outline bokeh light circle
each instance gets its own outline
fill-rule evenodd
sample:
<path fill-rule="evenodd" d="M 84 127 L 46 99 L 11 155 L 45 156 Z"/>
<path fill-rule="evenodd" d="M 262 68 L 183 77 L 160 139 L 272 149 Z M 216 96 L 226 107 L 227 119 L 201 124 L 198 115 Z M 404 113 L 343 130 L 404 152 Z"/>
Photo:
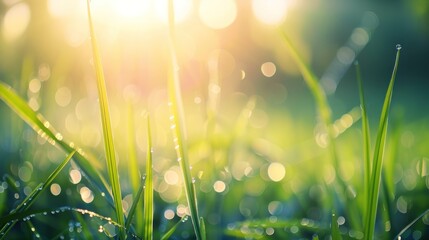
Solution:
<path fill-rule="evenodd" d="M 203 23 L 209 27 L 215 29 L 223 29 L 231 25 L 235 21 L 237 14 L 237 6 L 235 1 L 231 0 L 201 0 L 199 8 L 199 15 Z"/>

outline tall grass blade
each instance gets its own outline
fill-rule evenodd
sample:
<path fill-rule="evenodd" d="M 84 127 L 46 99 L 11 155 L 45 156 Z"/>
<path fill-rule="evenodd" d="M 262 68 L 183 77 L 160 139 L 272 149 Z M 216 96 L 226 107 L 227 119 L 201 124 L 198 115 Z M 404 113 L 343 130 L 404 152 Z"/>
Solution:
<path fill-rule="evenodd" d="M 295 61 L 298 66 L 303 77 L 316 102 L 322 121 L 325 126 L 328 135 L 329 141 L 330 150 L 333 158 L 333 163 L 336 170 L 337 176 L 339 176 L 339 163 L 336 155 L 336 151 L 334 141 L 334 135 L 332 127 L 332 121 L 331 112 L 325 92 L 320 84 L 318 79 L 296 49 L 287 35 L 283 32 L 283 37 L 285 41 L 287 47 L 292 57 Z M 338 177 L 341 184 L 345 186 L 340 177 Z"/>
<path fill-rule="evenodd" d="M 367 212 L 365 216 L 365 226 L 364 233 L 365 239 L 373 239 L 374 235 L 377 210 L 377 207 L 379 196 L 383 158 L 386 140 L 388 121 L 389 112 L 392 96 L 394 83 L 399 62 L 400 52 L 400 47 L 397 47 L 396 57 L 394 66 L 393 71 L 385 98 L 381 114 L 380 119 L 375 146 L 372 165 L 369 193 L 368 205 Z"/>
<path fill-rule="evenodd" d="M 111 197 L 107 187 L 108 185 L 102 174 L 97 169 L 101 168 L 96 159 L 92 159 L 79 148 L 77 148 L 72 144 L 65 141 L 60 133 L 56 132 L 49 122 L 45 120 L 42 116 L 31 109 L 28 104 L 11 89 L 11 87 L 0 81 L 0 97 L 11 109 L 17 113 L 17 115 L 29 125 L 41 136 L 45 137 L 51 143 L 60 148 L 69 154 L 76 151 L 75 155 L 73 158 L 74 161 L 91 183 L 103 193 L 106 193 L 107 200 L 111 203 Z"/>
<path fill-rule="evenodd" d="M 144 240 L 153 240 L 153 216 L 154 212 L 153 195 L 153 189 L 152 156 L 152 147 L 150 119 L 149 114 L 147 117 L 147 146 L 146 169 L 146 180 L 144 194 Z"/>
<path fill-rule="evenodd" d="M 319 80 L 306 63 L 297 50 L 287 35 L 283 32 L 282 32 L 286 45 L 292 57 L 295 61 L 298 66 L 303 77 L 306 83 L 314 98 L 322 120 L 327 132 L 329 143 L 329 148 L 332 160 L 337 178 L 336 177 L 337 181 L 343 189 L 347 189 L 347 185 L 341 177 L 340 169 L 341 169 L 337 154 L 335 143 L 335 136 L 332 122 L 331 111 L 325 92 L 319 82 Z"/>
<path fill-rule="evenodd" d="M 76 152 L 77 151 L 74 151 L 68 155 L 63 161 L 48 177 L 44 182 L 39 184 L 17 207 L 11 211 L 9 215 L 12 215 L 16 213 L 20 213 L 25 211 L 28 210 L 31 205 L 36 201 L 40 194 L 46 190 L 56 177 L 67 164 L 69 162 Z M 3 239 L 6 235 L 7 232 L 14 226 L 16 222 L 12 222 L 12 223 L 8 225 L 4 225 L 0 231 L 0 233 L 3 233 L 0 239 Z M 1 218 L 4 219 L 8 219 L 8 216 L 6 216 Z"/>
<path fill-rule="evenodd" d="M 370 151 L 371 153 L 370 145 L 371 147 L 370 140 L 370 131 L 368 118 L 365 101 L 362 81 L 360 67 L 358 63 L 359 62 L 355 62 L 356 70 L 356 75 L 358 84 L 360 100 L 361 110 L 362 127 L 363 141 L 363 148 L 364 170 L 364 189 L 363 193 L 365 201 L 362 207 L 363 212 L 366 213 L 366 207 L 369 206 L 368 190 L 369 188 L 371 173 L 371 167 Z"/>
<path fill-rule="evenodd" d="M 87 0 L 87 6 L 88 20 L 93 53 L 93 58 L 97 81 L 98 94 L 99 98 L 101 116 L 106 157 L 108 172 L 112 189 L 117 220 L 120 225 L 119 232 L 120 239 L 125 239 L 125 230 L 123 227 L 125 223 L 122 204 L 122 198 L 120 185 L 118 168 L 116 158 L 110 119 L 109 109 L 107 96 L 107 92 L 101 60 L 91 16 L 90 0 Z"/>
<path fill-rule="evenodd" d="M 128 216 L 125 223 L 125 227 L 129 233 L 130 229 L 131 223 L 134 217 L 134 215 L 139 216 L 136 214 L 140 211 L 135 211 L 137 210 L 137 206 L 140 205 L 141 201 L 141 196 L 142 196 L 146 178 L 142 178 L 142 180 L 139 188 L 134 198 L 133 203 L 128 214 Z"/>
<path fill-rule="evenodd" d="M 133 206 L 138 197 L 139 199 L 141 194 L 138 193 L 143 186 L 141 184 L 139 167 L 136 154 L 137 152 L 136 148 L 135 135 L 136 129 L 135 131 L 134 114 L 133 105 L 130 99 L 128 102 L 128 119 L 127 130 L 128 142 L 127 140 L 128 156 L 129 178 L 133 192 L 134 198 Z M 135 216 L 136 223 L 136 227 L 138 233 L 144 230 L 143 228 L 144 224 L 143 217 L 143 211 L 135 211 L 136 218 Z M 143 202 L 138 200 L 138 206 L 135 207 L 138 209 L 143 209 Z M 128 215 L 127 222 L 130 217 L 130 212 Z"/>
<path fill-rule="evenodd" d="M 202 235 L 200 226 L 196 196 L 193 186 L 193 179 L 191 175 L 188 157 L 187 148 L 185 145 L 186 141 L 184 123 L 184 118 L 182 102 L 180 91 L 180 84 L 178 72 L 178 66 L 176 52 L 176 45 L 174 24 L 174 18 L 173 1 L 169 0 L 168 8 L 169 22 L 170 44 L 171 61 L 169 71 L 168 88 L 169 102 L 171 114 L 171 126 L 174 137 L 174 143 L 179 163 L 184 180 L 185 193 L 190 211 L 192 221 L 196 238 L 199 240 L 204 239 Z"/>

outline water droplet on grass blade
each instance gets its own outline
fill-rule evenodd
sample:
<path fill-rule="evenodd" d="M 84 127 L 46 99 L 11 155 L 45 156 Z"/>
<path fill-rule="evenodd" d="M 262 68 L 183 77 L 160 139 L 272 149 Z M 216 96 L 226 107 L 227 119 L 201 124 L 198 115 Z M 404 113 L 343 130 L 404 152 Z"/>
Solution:
<path fill-rule="evenodd" d="M 396 47 L 397 50 L 401 50 L 402 47 L 401 44 L 397 44 Z"/>

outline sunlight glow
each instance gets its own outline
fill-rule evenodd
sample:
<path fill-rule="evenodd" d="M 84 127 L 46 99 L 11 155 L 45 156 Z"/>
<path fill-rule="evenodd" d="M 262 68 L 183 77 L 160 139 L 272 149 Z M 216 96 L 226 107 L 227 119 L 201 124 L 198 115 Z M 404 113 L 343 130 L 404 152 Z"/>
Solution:
<path fill-rule="evenodd" d="M 237 6 L 235 1 L 231 0 L 203 0 L 200 2 L 199 15 L 203 23 L 209 27 L 215 29 L 223 29 L 231 25 L 235 21 L 237 14 Z"/>
<path fill-rule="evenodd" d="M 143 16 L 149 13 L 150 9 L 150 2 L 148 1 L 134 0 L 112 0 L 111 2 L 112 8 L 119 17 L 124 18 L 134 18 L 138 17 Z"/>
<path fill-rule="evenodd" d="M 285 20 L 288 6 L 288 0 L 252 0 L 252 9 L 255 16 L 258 20 L 265 24 L 270 25 L 277 25 L 281 23 Z"/>
<path fill-rule="evenodd" d="M 3 31 L 3 35 L 4 39 L 8 42 L 12 42 L 23 34 L 27 28 L 31 18 L 31 14 L 30 9 L 28 5 L 24 3 L 20 3 L 13 6 L 8 10 L 4 16 L 2 29 Z"/>
<path fill-rule="evenodd" d="M 193 8 L 193 4 L 192 0 L 174 0 L 173 3 L 174 7 L 175 23 L 180 23 L 186 20 L 189 16 Z M 157 16 L 162 22 L 167 23 L 168 21 L 168 0 L 157 0 L 155 3 L 155 9 Z"/>

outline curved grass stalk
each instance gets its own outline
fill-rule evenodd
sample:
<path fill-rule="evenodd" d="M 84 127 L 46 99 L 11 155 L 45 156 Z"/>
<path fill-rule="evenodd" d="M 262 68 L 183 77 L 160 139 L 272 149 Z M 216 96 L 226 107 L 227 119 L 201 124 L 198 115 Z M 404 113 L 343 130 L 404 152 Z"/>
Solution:
<path fill-rule="evenodd" d="M 2 82 L 0 82 L 0 98 L 23 120 L 36 132 L 41 136 L 47 139 L 49 143 L 57 146 L 69 154 L 75 152 L 73 159 L 84 175 L 89 181 L 93 185 L 102 193 L 106 193 L 108 202 L 111 203 L 111 196 L 107 186 L 108 186 L 107 182 L 103 176 L 98 170 L 101 168 L 96 159 L 92 159 L 89 155 L 85 154 L 81 149 L 76 147 L 73 143 L 68 143 L 60 133 L 56 132 L 50 123 L 43 118 L 43 116 L 33 111 L 25 101 L 9 86 Z"/>
<path fill-rule="evenodd" d="M 335 140 L 335 136 L 332 121 L 331 110 L 325 92 L 320 84 L 318 79 L 305 62 L 287 35 L 283 31 L 282 34 L 285 41 L 287 47 L 292 57 L 298 66 L 301 73 L 305 81 L 315 100 L 320 115 L 328 136 L 330 153 L 332 158 L 334 167 L 338 182 L 345 190 L 348 186 L 341 177 L 340 172 L 340 164 L 338 158 L 334 138 Z"/>
<path fill-rule="evenodd" d="M 427 214 L 429 214 L 429 209 L 428 209 L 425 211 L 416 218 L 406 226 L 396 235 L 394 239 L 398 239 L 399 240 L 401 235 L 406 231 L 420 219 L 424 217 Z"/>
<path fill-rule="evenodd" d="M 48 177 L 44 182 L 39 184 L 17 207 L 10 212 L 10 214 L 0 219 L 0 225 L 4 225 L 3 226 L 0 231 L 1 236 L 0 239 L 4 239 L 6 237 L 7 233 L 16 223 L 16 221 L 11 221 L 15 219 L 13 216 L 16 214 L 19 214 L 29 209 L 30 206 L 36 201 L 40 194 L 46 190 L 56 177 L 63 168 L 64 168 L 74 155 L 77 151 L 72 151 L 63 161 Z M 11 224 L 5 224 L 9 222 Z"/>
<path fill-rule="evenodd" d="M 176 45 L 174 23 L 174 16 L 173 1 L 169 0 L 168 5 L 169 26 L 170 42 L 170 49 L 171 61 L 169 65 L 168 88 L 169 102 L 171 114 L 170 121 L 171 119 L 171 128 L 173 132 L 174 139 L 174 143 L 179 163 L 184 181 L 185 192 L 190 212 L 195 234 L 197 240 L 202 240 L 206 238 L 202 233 L 198 213 L 197 199 L 194 187 L 194 181 L 191 175 L 186 143 L 183 107 L 180 91 L 180 84 L 178 72 L 178 65 L 176 53 Z"/>
<path fill-rule="evenodd" d="M 356 75 L 358 84 L 360 100 L 362 120 L 363 147 L 364 171 L 364 191 L 363 195 L 365 200 L 362 209 L 365 214 L 367 206 L 369 206 L 369 199 L 367 190 L 368 190 L 370 185 L 371 169 L 372 169 L 370 155 L 370 150 L 371 152 L 370 145 L 371 147 L 370 140 L 370 131 L 368 118 L 365 101 L 362 81 L 360 67 L 357 61 L 355 64 L 356 68 Z"/>
<path fill-rule="evenodd" d="M 121 227 L 119 227 L 119 236 L 121 240 L 126 238 L 124 226 L 125 226 L 125 221 L 122 204 L 122 198 L 117 163 L 115 154 L 115 150 L 109 112 L 107 93 L 102 64 L 92 21 L 90 5 L 90 0 L 87 0 L 87 6 L 88 20 L 93 53 L 93 58 L 97 81 L 98 94 L 99 98 L 101 117 L 103 130 L 103 134 L 108 172 L 112 189 L 117 220 Z"/>
<path fill-rule="evenodd" d="M 375 228 L 375 224 L 377 212 L 377 207 L 379 196 L 382 169 L 384 152 L 386 140 L 389 113 L 396 74 L 399 62 L 400 52 L 400 47 L 397 47 L 397 50 L 395 62 L 392 74 L 384 102 L 381 114 L 380 119 L 375 146 L 372 165 L 370 184 L 368 199 L 368 204 L 367 212 L 365 215 L 365 222 L 364 235 L 365 239 L 373 239 L 374 235 Z"/>

